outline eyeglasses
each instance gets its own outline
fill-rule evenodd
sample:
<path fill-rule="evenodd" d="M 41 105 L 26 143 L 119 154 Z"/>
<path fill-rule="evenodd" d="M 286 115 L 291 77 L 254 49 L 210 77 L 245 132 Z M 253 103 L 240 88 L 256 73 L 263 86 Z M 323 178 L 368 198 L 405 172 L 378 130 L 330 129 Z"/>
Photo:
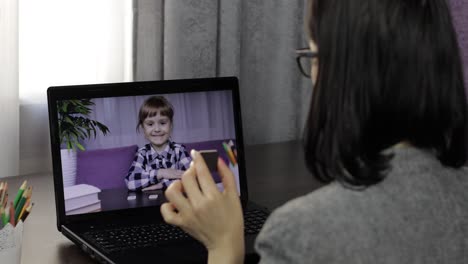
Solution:
<path fill-rule="evenodd" d="M 305 77 L 310 78 L 311 78 L 311 74 L 312 60 L 316 58 L 318 58 L 318 52 L 314 52 L 307 48 L 296 49 L 296 60 L 299 68 L 301 72 Z"/>

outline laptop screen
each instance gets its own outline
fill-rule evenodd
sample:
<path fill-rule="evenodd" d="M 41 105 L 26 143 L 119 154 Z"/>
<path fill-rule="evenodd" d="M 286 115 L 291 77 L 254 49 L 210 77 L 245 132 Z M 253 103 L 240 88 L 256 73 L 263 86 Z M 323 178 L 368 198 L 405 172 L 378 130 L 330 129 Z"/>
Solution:
<path fill-rule="evenodd" d="M 210 168 L 214 180 L 220 190 L 222 190 L 221 180 L 215 168 L 218 155 L 230 167 L 236 177 L 238 193 L 240 193 L 237 157 L 235 121 L 232 90 L 209 90 L 207 91 L 185 92 L 131 96 L 83 98 L 69 98 L 56 101 L 57 117 L 60 142 L 60 153 L 65 211 L 65 215 L 75 215 L 160 205 L 165 202 L 164 191 L 174 181 L 180 178 L 191 162 L 190 151 L 194 149 L 205 152 L 204 156 Z"/>

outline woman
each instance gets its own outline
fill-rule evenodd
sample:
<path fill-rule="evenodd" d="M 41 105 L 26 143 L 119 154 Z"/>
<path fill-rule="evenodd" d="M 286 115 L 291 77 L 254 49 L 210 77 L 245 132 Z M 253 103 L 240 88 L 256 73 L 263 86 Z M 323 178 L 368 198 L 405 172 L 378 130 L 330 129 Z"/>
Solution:
<path fill-rule="evenodd" d="M 466 101 L 459 52 L 447 5 L 443 0 L 313 0 L 308 6 L 309 16 L 307 26 L 310 38 L 309 57 L 313 57 L 311 75 L 315 82 L 309 117 L 305 131 L 304 149 L 306 162 L 315 177 L 329 184 L 318 190 L 289 202 L 272 213 L 257 239 L 256 247 L 263 263 L 468 263 L 468 197 L 467 171 L 461 167 L 466 160 Z M 171 186 L 165 193 L 169 201 L 160 208 L 167 222 L 181 227 L 204 244 L 209 251 L 209 263 L 241 263 L 243 258 L 243 228 L 241 208 L 232 175 L 221 161 L 217 163 L 226 188 L 222 194 L 217 191 L 199 154 L 193 152 L 193 163 L 180 182 Z"/>

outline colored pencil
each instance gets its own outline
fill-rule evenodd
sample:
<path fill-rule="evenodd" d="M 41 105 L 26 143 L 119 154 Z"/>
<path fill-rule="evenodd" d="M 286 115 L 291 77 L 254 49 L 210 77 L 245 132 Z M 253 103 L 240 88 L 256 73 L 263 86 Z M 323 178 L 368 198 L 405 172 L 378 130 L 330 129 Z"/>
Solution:
<path fill-rule="evenodd" d="M 30 203 L 30 199 L 28 198 L 19 215 L 18 218 L 15 219 L 18 223 L 19 221 L 22 217 L 22 216 L 24 213 L 26 209 L 27 208 L 28 208 Z"/>
<path fill-rule="evenodd" d="M 31 203 L 28 208 L 27 207 L 24 213 L 21 218 L 21 222 L 22 221 L 24 222 L 29 214 L 30 214 L 31 211 L 33 206 L 34 206 L 34 203 Z"/>
<path fill-rule="evenodd" d="M 4 198 L 3 205 L 1 205 L 5 208 L 7 205 L 8 198 L 9 194 L 7 192 Z"/>
<path fill-rule="evenodd" d="M 4 183 L 2 182 L 0 182 L 0 204 L 2 204 L 2 202 L 1 198 L 3 193 L 3 189 Z"/>
<path fill-rule="evenodd" d="M 15 214 L 14 209 L 13 202 L 10 202 L 10 224 L 13 226 L 15 226 L 15 216 L 14 218 Z"/>
<path fill-rule="evenodd" d="M 3 222 L 3 218 L 4 208 L 2 207 L 0 207 L 0 229 L 2 229 L 4 225 Z"/>
<path fill-rule="evenodd" d="M 9 219 L 9 207 L 5 208 L 2 214 L 2 221 L 4 226 L 8 223 Z"/>
<path fill-rule="evenodd" d="M 28 196 L 31 191 L 32 188 L 31 187 L 27 187 L 29 188 L 24 192 L 15 209 L 15 213 L 14 215 L 15 219 L 18 219 L 20 213 L 23 208 Z"/>
<path fill-rule="evenodd" d="M 3 188 L 0 199 L 0 206 L 2 206 L 5 200 L 5 197 L 7 194 L 8 183 L 6 181 L 3 186 Z"/>
<path fill-rule="evenodd" d="M 30 200 L 31 199 L 33 187 L 31 185 L 29 188 L 29 191 L 26 198 L 28 199 L 26 200 Z"/>
<path fill-rule="evenodd" d="M 233 153 L 232 152 L 231 148 L 224 142 L 222 142 L 223 147 L 225 150 L 227 154 L 229 159 L 233 166 L 237 165 L 236 164 L 236 161 Z"/>
<path fill-rule="evenodd" d="M 20 199 L 22 196 L 26 188 L 27 181 L 25 180 L 21 186 L 20 187 L 14 200 L 14 208 L 16 208 Z"/>
<path fill-rule="evenodd" d="M 231 139 L 228 144 L 230 147 L 237 161 L 237 150 L 235 145 Z"/>

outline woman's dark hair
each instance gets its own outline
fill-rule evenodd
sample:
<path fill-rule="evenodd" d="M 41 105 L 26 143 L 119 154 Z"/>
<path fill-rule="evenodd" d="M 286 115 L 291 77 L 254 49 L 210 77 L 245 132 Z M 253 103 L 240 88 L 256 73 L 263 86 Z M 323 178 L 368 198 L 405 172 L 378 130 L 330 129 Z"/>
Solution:
<path fill-rule="evenodd" d="M 309 5 L 309 16 L 307 23 L 310 36 L 318 46 L 319 58 L 318 76 L 314 88 L 310 110 L 304 136 L 305 155 L 307 166 L 317 178 L 323 182 L 339 181 L 351 186 L 364 187 L 380 182 L 385 177 L 392 156 L 383 154 L 382 150 L 404 141 L 416 147 L 432 151 L 445 166 L 461 167 L 466 160 L 466 101 L 459 50 L 446 0 L 312 0 Z"/>
<path fill-rule="evenodd" d="M 163 96 L 152 96 L 145 100 L 141 107 L 139 111 L 138 117 L 137 132 L 141 126 L 142 128 L 144 120 L 148 117 L 152 117 L 158 114 L 158 113 L 162 116 L 167 116 L 172 124 L 173 120 L 174 112 L 172 104 Z"/>

